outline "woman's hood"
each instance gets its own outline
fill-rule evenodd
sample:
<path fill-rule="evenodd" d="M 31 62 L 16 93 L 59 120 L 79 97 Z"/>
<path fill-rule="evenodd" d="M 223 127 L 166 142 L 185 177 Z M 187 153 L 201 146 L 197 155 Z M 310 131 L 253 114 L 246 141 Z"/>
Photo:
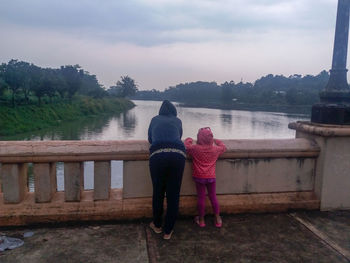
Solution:
<path fill-rule="evenodd" d="M 202 145 L 212 145 L 214 140 L 213 138 L 213 134 L 210 128 L 208 126 L 207 128 L 203 128 L 199 129 L 197 136 L 197 144 Z"/>
<path fill-rule="evenodd" d="M 159 115 L 172 116 L 177 116 L 177 111 L 174 105 L 168 100 L 164 100 L 161 106 L 159 111 Z"/>

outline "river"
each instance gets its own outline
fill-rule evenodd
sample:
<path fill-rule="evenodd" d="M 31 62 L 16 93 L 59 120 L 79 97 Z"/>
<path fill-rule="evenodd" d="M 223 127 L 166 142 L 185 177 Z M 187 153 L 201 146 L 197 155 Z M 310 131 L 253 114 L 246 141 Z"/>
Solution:
<path fill-rule="evenodd" d="M 299 114 L 292 114 L 269 112 L 228 110 L 180 107 L 175 103 L 177 105 L 178 117 L 182 120 L 183 126 L 183 138 L 190 137 L 195 137 L 199 128 L 210 126 L 215 137 L 222 139 L 262 139 L 295 138 L 295 131 L 288 129 L 288 123 L 300 120 L 309 120 L 310 116 Z M 147 132 L 148 126 L 152 117 L 158 114 L 159 108 L 162 102 L 156 101 L 134 101 L 136 107 L 124 113 L 114 116 L 108 116 L 93 118 L 72 122 L 64 123 L 58 127 L 9 137 L 2 137 L 1 140 L 116 140 L 147 139 Z M 112 161 L 112 188 L 118 188 L 122 187 L 122 161 Z M 84 167 L 84 189 L 93 189 L 93 162 L 85 162 Z M 57 175 L 58 191 L 63 190 L 64 181 L 63 168 L 63 163 L 57 163 Z M 34 190 L 33 176 L 30 173 L 29 180 L 29 184 L 30 192 Z"/>

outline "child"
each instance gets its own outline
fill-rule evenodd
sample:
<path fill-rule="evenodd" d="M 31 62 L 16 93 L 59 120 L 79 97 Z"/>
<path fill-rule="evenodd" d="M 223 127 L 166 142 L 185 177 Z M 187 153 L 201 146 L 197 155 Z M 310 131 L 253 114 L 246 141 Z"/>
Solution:
<path fill-rule="evenodd" d="M 205 227 L 205 222 L 204 218 L 205 212 L 205 188 L 207 188 L 209 198 L 211 202 L 215 216 L 215 227 L 222 227 L 222 220 L 220 216 L 219 205 L 216 196 L 216 181 L 215 170 L 216 162 L 220 154 L 224 153 L 226 149 L 225 145 L 219 140 L 213 138 L 213 133 L 209 127 L 199 129 L 197 136 L 197 144 L 192 144 L 193 142 L 192 138 L 187 138 L 184 143 L 185 143 L 187 153 L 193 158 L 193 178 L 195 182 L 198 196 L 197 203 L 199 215 L 195 217 L 195 222 L 201 227 Z"/>

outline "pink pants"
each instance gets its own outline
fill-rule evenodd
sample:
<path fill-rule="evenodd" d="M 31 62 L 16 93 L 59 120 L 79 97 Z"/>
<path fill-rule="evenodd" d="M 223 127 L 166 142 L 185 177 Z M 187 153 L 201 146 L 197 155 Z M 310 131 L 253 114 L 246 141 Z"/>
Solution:
<path fill-rule="evenodd" d="M 198 196 L 197 200 L 197 204 L 199 216 L 203 217 L 205 214 L 205 201 L 206 193 L 205 189 L 207 188 L 208 194 L 213 210 L 213 211 L 216 215 L 220 213 L 219 209 L 219 205 L 216 196 L 216 182 L 208 183 L 203 184 L 205 183 L 194 182 L 196 183 L 197 195 Z"/>

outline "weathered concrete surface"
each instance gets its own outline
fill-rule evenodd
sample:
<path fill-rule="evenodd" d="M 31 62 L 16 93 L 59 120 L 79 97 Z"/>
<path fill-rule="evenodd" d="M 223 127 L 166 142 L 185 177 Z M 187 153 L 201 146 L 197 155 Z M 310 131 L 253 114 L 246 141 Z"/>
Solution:
<path fill-rule="evenodd" d="M 217 187 L 217 194 L 263 193 L 302 191 L 308 191 L 313 190 L 314 186 L 315 164 L 317 159 L 313 158 L 256 158 L 254 159 L 229 159 L 219 160 L 216 165 Z M 152 197 L 152 185 L 148 161 L 124 161 L 123 170 L 123 197 L 127 198 Z M 195 184 L 192 178 L 192 162 L 186 160 L 181 190 L 181 195 L 195 195 L 196 191 Z"/>
<path fill-rule="evenodd" d="M 108 200 L 110 196 L 111 184 L 111 162 L 109 161 L 107 162 L 95 162 L 94 165 L 94 200 Z"/>
<path fill-rule="evenodd" d="M 35 235 L 29 238 L 24 238 L 25 244 L 20 248 L 0 254 L 0 263 L 32 263 L 63 262 L 67 263 L 72 262 L 92 262 L 96 263 L 121 262 L 148 262 L 147 249 L 145 235 L 144 226 L 140 224 L 118 224 L 116 225 L 106 225 L 98 227 L 90 226 L 59 228 L 52 228 L 34 229 Z M 24 231 L 12 230 L 14 231 L 1 231 L 4 233 L 16 237 L 21 237 Z"/>
<path fill-rule="evenodd" d="M 304 220 L 304 222 L 308 223 L 315 227 L 318 232 L 322 235 L 324 235 L 324 239 L 331 244 L 334 243 L 339 246 L 343 253 L 348 257 L 350 262 L 350 211 L 345 211 L 322 212 L 318 211 L 307 212 L 301 212 L 297 213 L 298 217 Z"/>
<path fill-rule="evenodd" d="M 0 226 L 29 225 L 35 223 L 43 223 L 73 221 L 124 220 L 147 218 L 152 217 L 152 197 L 122 199 L 122 189 L 111 189 L 110 200 L 94 201 L 94 191 L 82 191 L 80 202 L 65 202 L 65 192 L 57 192 L 50 203 L 35 203 L 34 193 L 28 193 L 24 201 L 19 204 L 3 204 L 3 194 L 0 193 Z M 308 210 L 319 210 L 319 201 L 316 197 L 313 192 L 290 192 L 286 193 L 273 193 L 253 194 L 231 195 L 218 195 L 218 199 L 223 213 L 231 214 L 253 212 L 253 213 L 276 212 L 284 212 L 297 209 Z M 192 216 L 196 215 L 197 200 L 195 196 L 180 196 L 180 213 L 183 215 Z M 210 214 L 212 212 L 207 199 L 207 210 Z"/>
<path fill-rule="evenodd" d="M 149 156 L 149 143 L 145 140 L 127 140 L 125 141 L 16 141 L 0 141 L 0 162 L 5 163 L 48 162 L 57 162 L 94 161 L 127 160 L 148 160 Z M 228 150 L 219 158 L 279 158 L 302 157 L 317 157 L 319 153 L 319 147 L 312 141 L 301 138 L 296 139 L 245 140 L 223 140 Z"/>
<path fill-rule="evenodd" d="M 321 150 L 316 163 L 315 184 L 315 188 L 314 190 L 321 202 L 321 210 L 325 211 L 330 210 L 339 210 L 350 209 L 350 179 L 349 175 L 350 165 L 349 158 L 350 160 L 350 130 L 349 126 L 331 125 L 325 125 L 303 122 L 299 122 L 295 123 L 291 123 L 289 127 L 296 130 L 296 138 L 304 138 L 315 141 Z"/>
<path fill-rule="evenodd" d="M 20 203 L 23 199 L 27 190 L 27 164 L 21 163 L 23 164 L 2 164 L 1 174 L 3 187 L 4 197 L 4 203 Z"/>
<path fill-rule="evenodd" d="M 56 163 L 35 163 L 33 169 L 34 177 L 35 183 L 34 181 L 35 189 L 35 200 L 37 203 L 50 202 L 52 199 L 53 195 L 57 190 L 56 167 Z"/>
<path fill-rule="evenodd" d="M 81 197 L 81 191 L 83 190 L 84 184 L 83 180 L 84 176 L 83 177 L 84 171 L 84 167 L 83 163 L 77 162 L 66 162 L 64 165 L 64 177 L 65 201 L 80 201 Z"/>
<path fill-rule="evenodd" d="M 328 244 L 333 243 L 337 244 L 346 252 L 350 252 L 350 211 L 344 212 L 299 212 L 295 214 L 270 214 L 223 216 L 224 225 L 220 230 L 213 226 L 212 217 L 207 217 L 207 227 L 203 228 L 197 227 L 190 218 L 178 220 L 171 241 L 165 241 L 158 235 L 152 232 L 147 225 L 149 221 L 122 223 L 118 223 L 107 225 L 79 226 L 51 228 L 40 228 L 32 229 L 35 233 L 34 237 L 26 238 L 24 246 L 11 251 L 6 251 L 0 254 L 0 263 L 14 262 L 23 263 L 39 262 L 152 262 L 269 262 L 349 262 L 347 258 Z M 296 219 L 295 216 L 302 218 L 330 240 L 323 240 Z M 20 237 L 27 229 L 0 230 L 0 232 L 9 236 Z"/>

